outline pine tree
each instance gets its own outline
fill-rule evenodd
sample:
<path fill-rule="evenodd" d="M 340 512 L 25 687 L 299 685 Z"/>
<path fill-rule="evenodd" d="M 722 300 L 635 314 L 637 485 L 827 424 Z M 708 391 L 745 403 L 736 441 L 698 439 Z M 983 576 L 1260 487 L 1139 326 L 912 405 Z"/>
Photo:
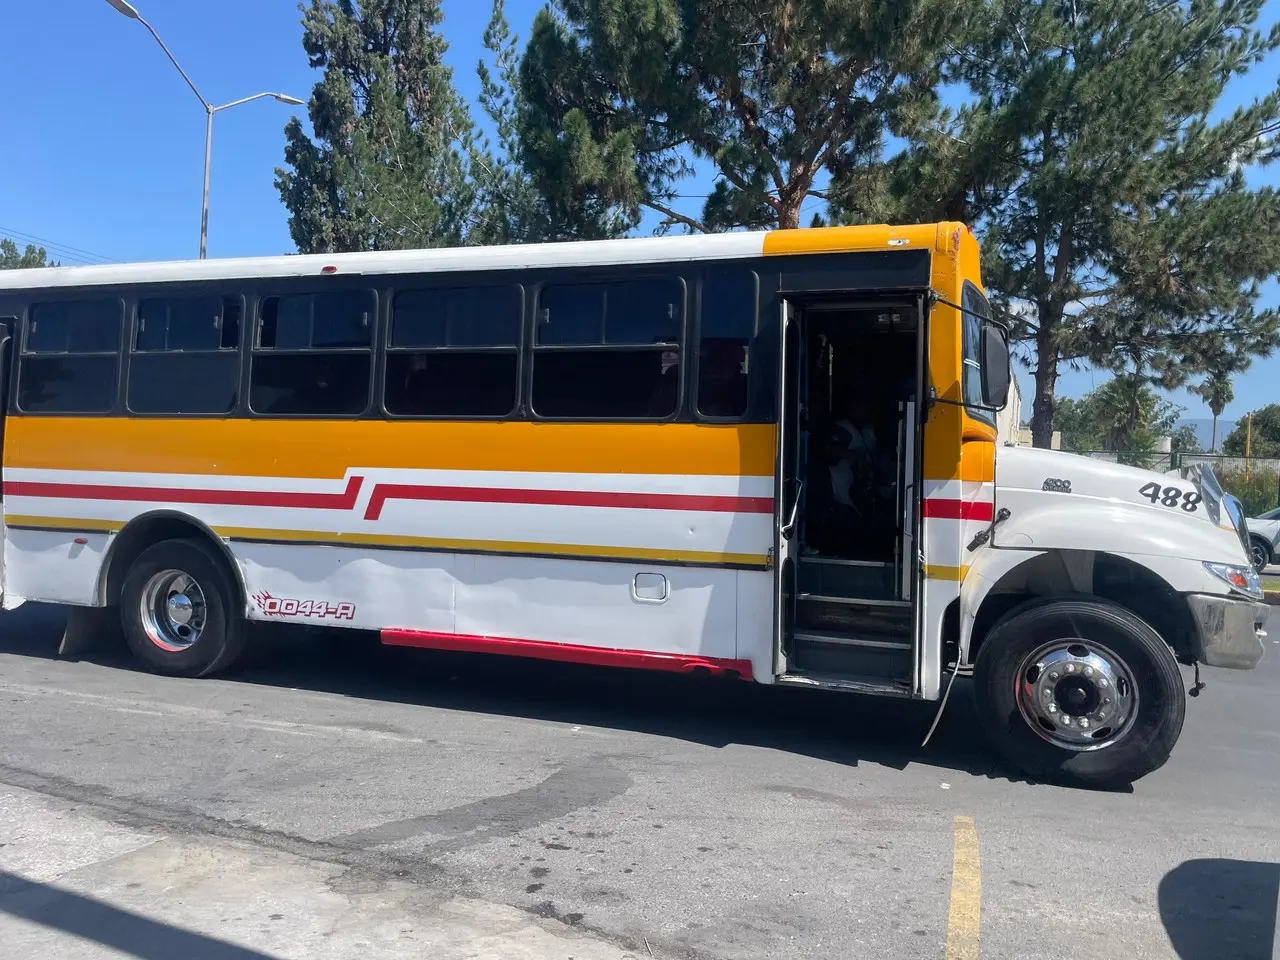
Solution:
<path fill-rule="evenodd" d="M 319 252 L 423 247 L 462 244 L 476 222 L 476 192 L 468 171 L 476 140 L 469 111 L 455 90 L 450 69 L 442 62 L 447 45 L 438 32 L 442 19 L 439 0 L 311 0 L 303 9 L 303 44 L 312 67 L 324 71 L 307 104 L 316 139 L 309 138 L 296 118 L 286 127 L 286 169 L 277 170 L 277 186 L 290 213 L 290 233 L 301 252 Z"/>
<path fill-rule="evenodd" d="M 480 88 L 479 102 L 492 125 L 497 147 L 495 151 L 487 137 L 477 144 L 472 156 L 471 168 L 477 185 L 478 222 L 470 240 L 482 243 L 528 242 L 548 238 L 550 232 L 544 207 L 533 181 L 521 163 L 519 121 L 523 103 L 519 76 L 520 58 L 518 38 L 512 34 L 506 17 L 504 0 L 493 0 L 491 18 L 482 39 L 493 65 L 482 60 L 476 65 Z"/>
<path fill-rule="evenodd" d="M 963 5 L 943 0 L 697 0 L 556 0 L 537 17 L 520 74 L 524 101 L 520 118 L 524 156 L 561 234 L 613 236 L 635 226 L 646 209 L 662 215 L 661 229 L 711 231 L 742 227 L 797 227 L 807 199 L 825 200 L 824 180 L 837 171 L 846 181 L 868 171 L 879 160 L 887 129 L 904 115 L 932 101 L 940 52 Z M 714 165 L 717 183 L 696 217 L 679 211 L 679 187 L 699 161 Z"/>
<path fill-rule="evenodd" d="M 945 78 L 971 94 L 961 108 L 908 117 L 911 145 L 886 174 L 897 198 L 896 214 L 915 219 L 952 217 L 976 223 L 983 238 L 985 280 L 996 300 L 1019 309 L 1016 335 L 1028 346 L 1035 380 L 1031 433 L 1037 446 L 1050 445 L 1057 379 L 1064 364 L 1088 362 L 1165 387 L 1180 386 L 1194 372 L 1240 365 L 1280 341 L 1280 315 L 1257 307 L 1260 283 L 1280 271 L 1280 191 L 1247 186 L 1245 172 L 1276 157 L 1280 90 L 1274 89 L 1219 121 L 1211 121 L 1226 86 L 1280 45 L 1280 26 L 1264 36 L 1254 29 L 1264 0 L 1115 0 L 1105 1 L 989 0 L 969 25 L 965 42 L 948 64 Z M 857 216 L 863 208 L 856 180 L 831 187 L 838 216 Z"/>

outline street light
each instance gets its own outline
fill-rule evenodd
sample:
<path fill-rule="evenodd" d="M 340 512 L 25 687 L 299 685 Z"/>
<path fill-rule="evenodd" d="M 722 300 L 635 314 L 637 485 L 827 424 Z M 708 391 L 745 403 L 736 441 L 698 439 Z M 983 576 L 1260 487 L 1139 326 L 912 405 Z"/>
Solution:
<path fill-rule="evenodd" d="M 142 24 L 156 41 L 205 109 L 206 115 L 206 141 L 204 167 L 202 211 L 199 255 L 200 259 L 206 258 L 213 120 L 215 113 L 255 100 L 270 98 L 287 105 L 301 106 L 305 101 L 280 93 L 268 92 L 260 93 L 220 105 L 214 105 L 204 98 L 155 30 L 127 0 L 106 0 L 114 9 L 123 15 Z"/>

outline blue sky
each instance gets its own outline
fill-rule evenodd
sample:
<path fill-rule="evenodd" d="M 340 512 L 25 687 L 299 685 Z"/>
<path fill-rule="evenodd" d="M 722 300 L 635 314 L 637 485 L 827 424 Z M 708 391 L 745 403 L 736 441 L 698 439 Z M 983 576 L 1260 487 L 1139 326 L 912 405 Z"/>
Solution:
<path fill-rule="evenodd" d="M 8 147 L 0 152 L 0 236 L 41 238 L 64 263 L 108 258 L 120 261 L 193 258 L 198 248 L 204 129 L 204 111 L 145 30 L 101 0 L 44 0 L 7 4 L 0 16 L 0 34 L 5 40 L 9 95 L 0 99 L 0 124 Z M 294 0 L 135 0 L 135 6 L 153 24 L 208 100 L 221 103 L 263 91 L 278 91 L 306 100 L 315 81 L 300 43 L 300 15 Z M 298 109 L 267 100 L 220 113 L 215 120 L 209 244 L 209 256 L 269 255 L 292 252 L 286 212 L 273 185 L 274 169 L 283 162 L 283 126 Z M 444 0 L 445 32 L 459 90 L 473 98 L 477 88 L 474 70 L 490 8 L 484 0 Z M 1224 413 L 1228 420 L 1280 397 L 1280 355 L 1258 360 L 1236 383 L 1237 400 Z M 1280 56 L 1273 56 L 1246 81 L 1231 86 L 1226 107 L 1244 101 L 1277 83 Z M 507 14 L 514 30 L 523 38 L 542 0 L 507 0 Z M 1060 394 L 1077 396 L 1106 379 L 1107 374 L 1084 371 L 1064 374 Z M 1186 408 L 1186 417 L 1210 416 L 1199 399 L 1180 392 L 1171 398 Z M 1263 18 L 1266 26 L 1280 19 L 1280 0 L 1269 0 Z M 700 175 L 683 192 L 705 193 L 710 179 Z M 1259 176 L 1258 183 L 1280 183 L 1280 170 L 1274 167 Z M 1018 372 L 1029 405 L 1030 375 Z M 1267 300 L 1280 299 L 1272 282 Z"/>

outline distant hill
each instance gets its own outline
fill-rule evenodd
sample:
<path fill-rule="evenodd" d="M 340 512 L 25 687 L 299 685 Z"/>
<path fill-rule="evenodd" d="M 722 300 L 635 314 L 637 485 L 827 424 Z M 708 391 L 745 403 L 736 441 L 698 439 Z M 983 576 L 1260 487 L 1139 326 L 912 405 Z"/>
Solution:
<path fill-rule="evenodd" d="M 1176 426 L 1189 425 L 1193 427 L 1202 449 L 1208 451 L 1210 447 L 1210 440 L 1213 432 L 1212 427 L 1213 422 L 1211 418 L 1196 418 L 1179 420 Z M 1235 421 L 1223 418 L 1218 421 L 1217 436 L 1218 445 L 1220 450 L 1222 442 L 1235 426 Z"/>

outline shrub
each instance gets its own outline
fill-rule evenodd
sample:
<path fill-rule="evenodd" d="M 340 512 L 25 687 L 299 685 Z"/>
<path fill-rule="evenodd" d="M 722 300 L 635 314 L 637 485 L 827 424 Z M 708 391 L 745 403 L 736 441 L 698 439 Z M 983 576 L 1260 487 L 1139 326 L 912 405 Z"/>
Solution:
<path fill-rule="evenodd" d="M 1273 469 L 1254 469 L 1249 472 L 1247 480 L 1245 470 L 1224 471 L 1218 475 L 1223 488 L 1242 502 L 1247 517 L 1255 517 L 1277 506 L 1280 475 Z"/>

